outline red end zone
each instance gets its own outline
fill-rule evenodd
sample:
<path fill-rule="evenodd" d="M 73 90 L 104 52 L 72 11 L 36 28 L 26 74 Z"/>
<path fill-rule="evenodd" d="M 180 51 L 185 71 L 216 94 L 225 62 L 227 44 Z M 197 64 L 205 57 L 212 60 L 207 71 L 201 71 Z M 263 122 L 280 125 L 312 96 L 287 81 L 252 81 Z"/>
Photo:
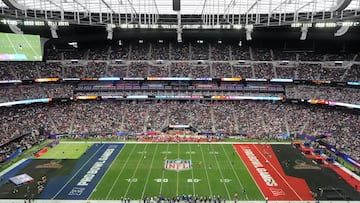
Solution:
<path fill-rule="evenodd" d="M 234 146 L 240 156 L 244 162 L 255 181 L 262 192 L 269 200 L 291 200 L 295 201 L 314 200 L 306 183 L 303 179 L 287 176 L 285 174 L 270 145 L 250 144 L 234 144 Z"/>

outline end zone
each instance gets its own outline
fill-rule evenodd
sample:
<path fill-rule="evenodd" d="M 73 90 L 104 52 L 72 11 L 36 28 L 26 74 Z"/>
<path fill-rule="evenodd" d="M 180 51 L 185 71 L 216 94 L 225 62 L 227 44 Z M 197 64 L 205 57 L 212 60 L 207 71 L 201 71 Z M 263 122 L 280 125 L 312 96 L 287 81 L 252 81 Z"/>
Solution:
<path fill-rule="evenodd" d="M 256 182 L 258 186 L 268 200 L 287 200 L 291 201 L 296 200 L 300 201 L 309 200 L 314 200 L 310 193 L 310 190 L 304 180 L 300 180 L 297 178 L 286 176 L 282 169 L 280 164 L 277 159 L 270 145 L 246 144 L 234 144 L 235 148 L 247 167 L 250 173 Z"/>

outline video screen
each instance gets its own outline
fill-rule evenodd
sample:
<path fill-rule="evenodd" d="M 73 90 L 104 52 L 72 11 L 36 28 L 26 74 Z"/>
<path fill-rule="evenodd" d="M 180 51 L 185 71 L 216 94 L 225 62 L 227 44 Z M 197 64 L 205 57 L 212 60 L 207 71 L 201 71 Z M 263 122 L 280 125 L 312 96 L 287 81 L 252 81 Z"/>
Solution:
<path fill-rule="evenodd" d="M 40 35 L 18 34 L 4 33 L 0 33 L 0 61 L 42 61 L 42 52 L 40 39 Z"/>

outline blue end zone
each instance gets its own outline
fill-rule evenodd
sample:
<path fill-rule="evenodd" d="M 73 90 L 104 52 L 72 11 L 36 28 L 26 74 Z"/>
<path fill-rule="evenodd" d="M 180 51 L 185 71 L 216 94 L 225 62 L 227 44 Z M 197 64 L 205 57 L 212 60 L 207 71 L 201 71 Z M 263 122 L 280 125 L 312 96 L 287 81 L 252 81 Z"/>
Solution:
<path fill-rule="evenodd" d="M 74 200 L 84 200 L 88 198 L 99 182 L 102 177 L 123 147 L 125 144 L 112 144 L 95 144 L 89 148 L 87 152 L 81 157 L 70 175 L 65 177 L 60 177 L 50 180 L 47 185 L 40 198 L 43 199 L 51 199 Z"/>

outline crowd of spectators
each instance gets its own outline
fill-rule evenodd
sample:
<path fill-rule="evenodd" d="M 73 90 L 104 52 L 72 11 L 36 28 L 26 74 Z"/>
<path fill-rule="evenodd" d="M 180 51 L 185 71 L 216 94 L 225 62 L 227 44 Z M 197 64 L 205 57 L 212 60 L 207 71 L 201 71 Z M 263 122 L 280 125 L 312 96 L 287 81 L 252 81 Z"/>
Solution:
<path fill-rule="evenodd" d="M 170 74 L 169 65 L 161 64 L 153 64 L 155 65 L 150 65 L 148 69 L 148 77 L 168 77 Z"/>
<path fill-rule="evenodd" d="M 349 70 L 345 73 L 343 77 L 343 81 L 359 81 L 360 79 L 360 64 L 354 64 L 354 66 L 353 64 Z"/>
<path fill-rule="evenodd" d="M 52 78 L 57 77 L 61 78 L 62 76 L 62 66 L 60 62 L 52 62 L 50 63 L 40 63 L 37 67 L 40 74 L 40 78 Z"/>
<path fill-rule="evenodd" d="M 302 79 L 306 80 L 307 79 L 309 80 L 320 79 L 320 76 L 321 64 L 314 64 L 300 63 L 296 68 L 295 76 L 294 78 L 298 79 Z"/>
<path fill-rule="evenodd" d="M 88 59 L 91 60 L 108 60 L 109 58 L 109 47 L 102 47 L 104 48 L 99 48 L 89 49 L 89 55 Z"/>
<path fill-rule="evenodd" d="M 253 47 L 252 50 L 252 59 L 258 61 L 271 61 L 273 57 L 272 58 L 271 50 L 267 48 L 261 48 Z"/>
<path fill-rule="evenodd" d="M 255 78 L 254 72 L 255 74 L 253 67 L 252 67 L 248 65 L 234 65 L 233 68 L 233 75 L 232 77 L 250 78 Z"/>
<path fill-rule="evenodd" d="M 288 51 L 279 50 L 277 49 L 273 49 L 274 60 L 289 61 L 297 61 L 297 56 L 296 52 Z"/>
<path fill-rule="evenodd" d="M 29 107 L 23 106 L 24 107 L 6 108 L 1 108 L 0 113 L 2 120 L 0 127 L 0 140 L 1 140 L 0 144 L 6 143 L 15 138 L 30 132 L 35 129 L 39 129 L 42 125 L 46 127 L 51 126 L 50 122 L 47 117 L 46 107 L 39 105 Z"/>
<path fill-rule="evenodd" d="M 88 57 L 88 51 L 89 53 L 88 49 L 65 49 L 67 50 L 62 50 L 63 59 L 66 60 L 76 60 L 87 59 Z"/>
<path fill-rule="evenodd" d="M 110 55 L 110 59 L 128 60 L 129 58 L 129 47 L 127 44 L 125 45 L 111 47 Z"/>
<path fill-rule="evenodd" d="M 231 45 L 229 49 L 231 50 L 231 59 L 234 60 L 249 60 L 251 59 L 250 55 L 250 51 L 249 47 L 245 46 L 233 45 Z"/>
<path fill-rule="evenodd" d="M 268 79 L 275 78 L 275 75 L 273 67 L 271 63 L 258 63 L 253 65 L 254 66 L 255 78 L 263 78 Z"/>
<path fill-rule="evenodd" d="M 184 61 L 175 61 L 163 63 L 159 63 L 147 61 L 133 61 L 120 63 L 114 63 L 103 61 L 88 61 L 71 64 L 72 63 L 50 62 L 0 62 L 0 80 L 32 80 L 38 78 L 45 78 L 58 77 L 62 78 L 87 77 L 104 77 L 108 76 L 127 77 L 187 77 L 197 77 L 201 78 L 208 77 L 216 78 L 227 77 L 258 78 L 264 78 L 268 79 L 277 78 L 283 78 L 313 80 L 350 81 L 359 81 L 360 75 L 360 64 L 355 64 L 346 68 L 331 66 L 319 63 L 301 63 L 288 65 L 288 66 L 270 62 L 263 63 L 259 62 L 253 62 L 249 64 L 244 64 L 228 62 Z"/>
<path fill-rule="evenodd" d="M 29 149 L 33 146 L 39 144 L 45 140 L 46 140 L 46 136 L 42 135 L 40 135 L 38 130 L 34 130 L 30 132 L 29 133 L 17 138 L 14 140 L 10 142 L 4 142 L 0 143 L 0 163 L 1 163 L 10 158 L 16 151 L 17 150 L 21 149 L 21 151 L 24 151 Z"/>
<path fill-rule="evenodd" d="M 295 85 L 291 86 L 287 86 L 285 89 L 285 94 L 287 98 L 304 99 L 316 99 L 332 101 L 340 102 L 344 102 L 354 104 L 360 104 L 360 92 L 358 89 L 354 88 L 335 87 L 323 86 L 298 85 Z"/>
<path fill-rule="evenodd" d="M 211 57 L 208 57 L 215 61 L 227 61 L 231 60 L 230 57 L 230 46 L 226 45 L 227 44 L 217 43 L 213 43 L 215 44 L 211 44 Z"/>
<path fill-rule="evenodd" d="M 102 77 L 107 76 L 106 70 L 107 66 L 107 63 L 105 62 L 89 62 L 87 65 L 87 73 L 84 75 L 87 77 Z"/>
<path fill-rule="evenodd" d="M 190 60 L 190 50 L 188 44 L 181 43 L 179 44 L 171 44 L 171 60 Z"/>
<path fill-rule="evenodd" d="M 135 43 L 130 45 L 130 59 L 133 60 L 150 60 L 150 44 L 148 43 Z"/>
<path fill-rule="evenodd" d="M 229 78 L 233 76 L 233 74 L 232 67 L 230 63 L 223 63 L 217 62 L 212 64 L 212 68 L 213 76 L 216 78 L 229 77 Z"/>
<path fill-rule="evenodd" d="M 359 55 L 352 52 L 347 52 L 343 50 L 341 52 L 321 51 L 312 49 L 306 50 L 270 48 L 237 44 L 219 41 L 217 42 L 210 42 L 202 40 L 178 43 L 160 41 L 148 41 L 140 40 L 132 43 L 122 42 L 116 45 L 92 48 L 57 49 L 53 48 L 46 50 L 45 60 L 67 60 L 72 59 L 95 60 L 121 59 L 126 60 L 211 60 L 217 61 L 240 60 L 269 61 L 275 60 L 282 61 L 311 61 L 315 62 L 330 61 L 359 61 Z"/>
<path fill-rule="evenodd" d="M 3 144 L 40 127 L 51 133 L 72 133 L 78 135 L 89 133 L 109 132 L 114 133 L 120 131 L 141 133 L 147 131 L 160 131 L 169 124 L 189 124 L 200 131 L 209 132 L 223 132 L 227 134 L 235 134 L 250 138 L 273 139 L 281 139 L 286 135 L 306 134 L 311 135 L 328 134 L 327 141 L 353 156 L 358 160 L 360 152 L 355 146 L 359 146 L 359 113 L 310 106 L 277 103 L 238 101 L 234 102 L 192 101 L 145 101 L 144 102 L 132 101 L 107 101 L 77 102 L 4 108 L 0 108 L 2 120 L 0 127 L 0 139 Z M 99 77 L 175 77 L 214 78 L 231 77 L 254 78 L 287 78 L 315 80 L 319 79 L 341 81 L 360 81 L 360 65 L 356 64 L 342 67 L 332 67 L 321 62 L 325 60 L 353 60 L 356 55 L 333 54 L 310 52 L 292 52 L 276 51 L 265 48 L 231 45 L 220 43 L 213 44 L 203 43 L 145 43 L 127 44 L 101 49 L 75 50 L 61 50 L 51 49 L 47 54 L 48 60 L 71 59 L 91 60 L 72 64 L 64 61 L 48 62 L 0 62 L 0 80 L 27 80 L 50 77 L 70 78 Z M 283 93 L 245 91 L 243 87 L 231 87 L 193 84 L 190 89 L 182 89 L 184 84 L 171 84 L 175 88 L 166 89 L 167 85 L 162 89 L 148 83 L 142 87 L 138 84 L 132 85 L 122 84 L 114 87 L 115 91 L 101 91 L 101 95 L 206 95 L 245 95 L 278 96 Z M 61 83 L 39 84 L 4 85 L 0 87 L 1 102 L 40 98 L 67 98 L 78 95 L 98 95 L 99 91 L 81 91 L 87 88 L 75 84 Z M 293 85 L 283 87 L 286 98 L 309 99 L 320 99 L 359 104 L 360 94 L 358 88 L 345 88 L 322 86 Z M 286 60 L 298 61 L 293 65 L 278 65 L 271 60 Z M 250 60 L 254 60 L 243 65 L 229 60 Z M 163 60 L 178 60 L 162 63 L 140 60 Z M 107 59 L 122 59 L 127 61 L 115 63 Z M 6 157 L 8 153 L 6 149 L 1 155 Z M 74 94 L 74 89 L 81 90 Z M 36 142 L 31 140 L 26 143 Z"/>
<path fill-rule="evenodd" d="M 204 43 L 202 42 L 200 43 L 194 43 L 190 44 L 191 50 L 191 60 L 208 60 L 209 58 L 209 54 L 210 48 L 208 43 Z"/>
<path fill-rule="evenodd" d="M 74 86 L 70 84 L 42 84 L 40 85 L 24 85 L 12 86 L 14 85 L 0 87 L 0 90 L 1 102 L 10 102 L 15 101 L 32 99 L 47 98 L 68 98 L 72 96 L 73 96 L 73 94 Z"/>
<path fill-rule="evenodd" d="M 106 132 L 114 135 L 118 132 L 124 132 L 143 133 L 149 131 L 160 131 L 169 125 L 189 125 L 201 132 L 219 132 L 229 135 L 240 135 L 246 138 L 273 139 L 282 139 L 303 134 L 315 136 L 320 135 L 330 135 L 329 142 L 344 150 L 358 160 L 360 152 L 353 144 L 359 142 L 358 132 L 360 131 L 360 117 L 359 113 L 329 108 L 321 108 L 317 106 L 298 105 L 282 103 L 247 101 L 166 101 L 157 100 L 153 101 L 99 101 L 77 102 L 19 107 L 1 108 L 1 115 L 3 119 L 0 128 L 2 142 L 7 142 L 32 130 L 41 127 L 52 134 L 67 133 L 79 135 L 86 134 L 97 134 Z"/>
<path fill-rule="evenodd" d="M 169 60 L 170 58 L 169 44 L 165 43 L 153 43 L 151 47 L 151 59 L 158 60 Z"/>

